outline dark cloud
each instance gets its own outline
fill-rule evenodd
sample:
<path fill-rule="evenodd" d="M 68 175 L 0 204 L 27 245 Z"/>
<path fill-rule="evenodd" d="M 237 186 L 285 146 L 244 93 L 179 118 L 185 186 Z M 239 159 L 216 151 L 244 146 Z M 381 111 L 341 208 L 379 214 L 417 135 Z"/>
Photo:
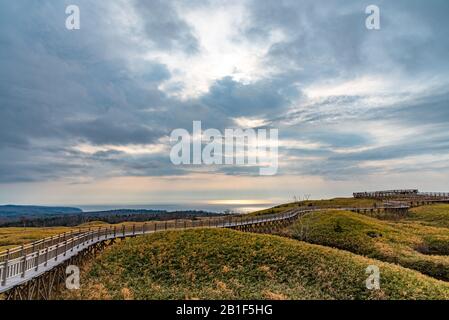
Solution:
<path fill-rule="evenodd" d="M 229 116 L 253 116 L 270 114 L 274 115 L 282 108 L 286 108 L 289 104 L 289 100 L 279 92 L 278 84 L 274 81 L 262 81 L 251 84 L 243 84 L 236 81 L 230 77 L 226 77 L 213 84 L 208 93 L 202 98 L 202 102 L 206 104 L 212 109 L 216 109 Z"/>
<path fill-rule="evenodd" d="M 272 32 L 280 30 L 285 36 L 272 45 L 262 58 L 266 67 L 277 71 L 245 84 L 229 76 L 216 80 L 205 94 L 194 98 L 179 99 L 162 90 L 160 85 L 183 71 L 170 69 L 156 58 L 149 59 L 147 54 L 162 51 L 169 56 L 180 52 L 186 56 L 198 55 L 203 49 L 197 35 L 184 18 L 178 1 L 130 1 L 130 5 L 143 24 L 143 29 L 122 30 L 115 23 L 119 18 L 110 16 L 110 2 L 77 1 L 82 9 L 82 29 L 76 32 L 69 32 L 64 28 L 66 7 L 71 1 L 23 1 L 3 3 L 0 14 L 0 182 L 56 180 L 79 176 L 100 177 L 127 175 L 143 176 L 182 175 L 194 171 L 198 168 L 172 166 L 166 154 L 139 156 L 113 150 L 85 153 L 73 148 L 81 142 L 98 145 L 152 144 L 176 128 L 191 130 L 193 120 L 202 120 L 204 128 L 222 129 L 235 125 L 233 117 L 265 118 L 271 127 L 279 128 L 281 139 L 304 141 L 321 146 L 315 148 L 293 147 L 280 149 L 282 156 L 305 159 L 289 161 L 278 170 L 280 174 L 316 175 L 333 179 L 383 173 L 386 168 L 361 166 L 367 160 L 380 161 L 427 155 L 446 156 L 448 147 L 449 95 L 446 87 L 448 78 L 449 26 L 447 1 L 380 1 L 382 29 L 376 33 L 366 30 L 364 9 L 371 1 L 262 0 L 245 2 L 248 15 L 245 25 L 236 31 L 241 39 L 257 44 L 267 42 Z M 374 93 L 377 100 L 393 101 L 379 106 L 371 105 L 370 93 L 349 92 L 310 101 L 305 92 L 309 86 L 333 81 L 342 82 L 357 79 L 365 75 L 397 79 L 398 92 Z M 396 138 L 391 145 L 382 145 L 368 127 L 374 122 L 416 130 L 417 136 L 411 141 Z M 259 168 L 221 167 L 210 171 L 234 175 L 255 174 Z M 429 163 L 404 166 L 401 170 L 439 167 L 441 163 Z M 221 1 L 194 1 L 193 6 L 214 8 Z M 340 152 L 336 149 L 370 147 L 367 151 Z M 406 82 L 414 84 L 407 89 Z"/>
<path fill-rule="evenodd" d="M 146 35 L 159 48 L 169 50 L 180 49 L 190 54 L 196 53 L 199 49 L 199 44 L 191 28 L 178 14 L 172 2 L 161 0 L 150 1 L 138 0 L 134 0 L 133 2 L 136 11 L 144 22 Z"/>
<path fill-rule="evenodd" d="M 78 121 L 65 123 L 65 129 L 74 136 L 82 138 L 93 144 L 99 145 L 108 144 L 124 145 L 131 144 L 148 144 L 156 142 L 161 135 L 161 133 L 145 126 L 140 123 L 128 123 L 114 119 L 97 119 L 92 121 Z"/>

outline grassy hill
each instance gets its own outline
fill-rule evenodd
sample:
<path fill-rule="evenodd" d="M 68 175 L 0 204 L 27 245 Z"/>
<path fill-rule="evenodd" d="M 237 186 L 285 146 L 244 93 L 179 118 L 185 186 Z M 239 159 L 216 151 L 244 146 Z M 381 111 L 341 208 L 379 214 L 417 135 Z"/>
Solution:
<path fill-rule="evenodd" d="M 426 226 L 418 223 L 403 221 L 384 221 L 351 212 L 333 210 L 310 213 L 301 218 L 294 224 L 282 231 L 283 234 L 296 239 L 345 250 L 362 255 L 401 265 L 444 280 L 449 280 L 449 229 L 438 227 Z"/>
<path fill-rule="evenodd" d="M 338 207 L 345 208 L 351 207 L 352 208 L 363 208 L 372 207 L 376 205 L 382 205 L 382 201 L 380 201 L 369 199 L 343 198 L 333 198 L 335 199 L 316 200 L 312 200 L 302 201 L 284 204 L 271 208 L 254 212 L 250 215 L 260 215 L 267 214 L 280 213 L 300 207 L 314 207 L 329 208 L 333 207 L 334 208 Z"/>
<path fill-rule="evenodd" d="M 409 221 L 413 221 L 432 226 L 443 227 L 449 228 L 449 204 L 434 204 L 436 205 L 423 206 L 414 208 L 410 210 L 410 215 L 408 218 Z"/>
<path fill-rule="evenodd" d="M 449 284 L 423 275 L 418 272 L 398 266 L 363 257 L 347 252 L 276 236 L 251 234 L 229 230 L 203 229 L 184 231 L 159 233 L 131 239 L 112 246 L 102 253 L 82 274 L 82 288 L 79 292 L 63 294 L 60 298 L 94 299 L 449 299 Z M 366 276 L 365 271 L 369 265 L 377 265 L 381 271 L 381 291 L 368 291 L 365 286 Z"/>

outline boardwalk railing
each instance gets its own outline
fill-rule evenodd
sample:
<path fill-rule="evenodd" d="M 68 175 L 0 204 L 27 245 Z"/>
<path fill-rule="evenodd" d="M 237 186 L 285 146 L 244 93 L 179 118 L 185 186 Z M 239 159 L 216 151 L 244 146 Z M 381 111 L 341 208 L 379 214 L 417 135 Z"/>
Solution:
<path fill-rule="evenodd" d="M 351 208 L 335 207 L 331 208 L 305 207 L 299 207 L 286 212 L 256 216 L 230 216 L 192 220 L 158 221 L 140 224 L 125 224 L 118 226 L 113 226 L 93 228 L 82 228 L 44 239 L 6 251 L 0 253 L 0 294 L 41 275 L 94 245 L 109 240 L 130 237 L 171 230 L 201 228 L 236 228 L 292 219 L 307 213 L 322 210 L 342 210 L 362 212 L 369 210 L 406 210 L 410 207 L 398 203 L 396 206 L 387 206 L 371 208 Z"/>
<path fill-rule="evenodd" d="M 443 192 L 420 192 L 416 189 L 407 189 L 403 190 L 391 190 L 383 191 L 363 192 L 359 192 L 353 193 L 353 198 L 381 199 L 392 199 L 417 200 L 432 200 L 436 202 L 441 201 L 449 200 L 449 193 Z"/>
<path fill-rule="evenodd" d="M 292 219 L 300 214 L 313 210 L 314 208 L 298 209 L 279 214 L 273 214 L 258 216 L 232 216 L 194 220 L 160 221 L 149 223 L 91 228 L 83 228 L 47 238 L 0 253 L 0 293 L 40 275 L 92 245 L 102 241 L 141 235 L 170 230 L 200 228 L 229 228 Z"/>
<path fill-rule="evenodd" d="M 444 198 L 449 199 L 449 193 L 441 192 L 421 192 L 417 194 L 420 196 L 430 198 Z"/>

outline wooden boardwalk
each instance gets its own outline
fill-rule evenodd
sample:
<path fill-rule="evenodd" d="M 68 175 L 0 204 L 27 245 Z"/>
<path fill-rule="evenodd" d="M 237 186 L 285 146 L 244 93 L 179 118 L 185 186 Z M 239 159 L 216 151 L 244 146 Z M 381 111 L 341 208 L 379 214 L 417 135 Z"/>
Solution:
<path fill-rule="evenodd" d="M 245 231 L 256 231 L 259 227 L 264 233 L 281 224 L 289 223 L 306 213 L 322 210 L 346 210 L 360 212 L 366 212 L 376 210 L 408 211 L 409 206 L 399 205 L 401 206 L 391 206 L 371 208 L 328 208 L 300 207 L 281 214 L 271 214 L 256 216 L 234 216 L 196 220 L 170 221 L 165 222 L 161 221 L 150 224 L 102 227 L 93 229 L 85 228 L 51 237 L 26 245 L 0 253 L 0 293 L 11 292 L 18 288 L 25 288 L 28 293 L 19 293 L 22 299 L 27 295 L 29 300 L 36 296 L 30 289 L 31 285 L 26 288 L 27 283 L 33 283 L 33 289 L 43 293 L 36 295 L 42 298 L 49 298 L 52 284 L 56 279 L 49 277 L 43 279 L 45 275 L 49 274 L 54 270 L 67 264 L 90 250 L 102 250 L 102 245 L 115 240 L 172 230 L 183 230 L 201 228 L 230 228 Z M 57 276 L 61 278 L 61 270 Z M 48 287 L 45 289 L 39 288 L 43 286 Z"/>
<path fill-rule="evenodd" d="M 248 217 L 248 216 L 216 218 L 176 222 L 157 222 L 153 224 L 144 224 L 139 227 L 135 225 L 118 228 L 113 227 L 90 229 L 84 229 L 44 239 L 30 244 L 6 251 L 0 254 L 0 293 L 5 292 L 45 273 L 75 256 L 86 249 L 99 243 L 115 239 L 120 239 L 171 230 L 183 230 L 197 228 L 241 228 L 257 224 L 265 224 L 297 218 L 298 214 L 310 211 L 310 210 L 296 210 L 281 214 Z"/>

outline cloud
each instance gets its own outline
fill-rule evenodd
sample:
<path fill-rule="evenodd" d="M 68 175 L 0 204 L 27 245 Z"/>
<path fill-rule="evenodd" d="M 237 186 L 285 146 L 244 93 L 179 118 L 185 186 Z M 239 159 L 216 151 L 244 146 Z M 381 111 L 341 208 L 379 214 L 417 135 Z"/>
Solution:
<path fill-rule="evenodd" d="M 132 3 L 136 14 L 141 18 L 146 36 L 151 42 L 155 44 L 158 49 L 167 50 L 181 50 L 187 54 L 194 54 L 198 52 L 199 48 L 199 44 L 194 34 L 192 29 L 182 17 L 180 17 L 176 9 L 176 2 L 172 2 L 160 0 L 153 1 L 135 0 Z"/>
<path fill-rule="evenodd" d="M 277 91 L 277 88 L 272 81 L 262 81 L 251 84 L 243 84 L 236 81 L 229 76 L 218 81 L 210 88 L 209 93 L 202 97 L 202 101 L 212 108 L 216 108 L 229 116 L 254 116 L 268 114 L 274 114 L 282 108 L 288 107 L 288 100 Z"/>
<path fill-rule="evenodd" d="M 183 177 L 209 171 L 211 175 L 231 177 L 253 176 L 259 168 L 243 167 L 175 167 L 168 158 L 170 132 L 177 128 L 191 129 L 193 120 L 202 120 L 204 129 L 243 126 L 278 127 L 280 136 L 280 175 L 312 176 L 327 181 L 346 179 L 354 186 L 365 176 L 391 176 L 392 172 L 404 174 L 421 169 L 434 173 L 448 170 L 440 160 L 448 156 L 449 108 L 448 21 L 445 16 L 449 5 L 447 1 L 379 1 L 381 12 L 381 30 L 374 32 L 365 29 L 365 2 L 341 0 L 337 1 L 250 0 L 242 1 L 165 1 L 117 0 L 104 2 L 78 1 L 81 11 L 81 30 L 72 32 L 65 29 L 65 7 L 70 1 L 23 1 L 3 3 L 0 13 L 0 120 L 0 183 L 57 181 L 90 183 L 101 179 L 130 176 L 147 177 Z"/>

